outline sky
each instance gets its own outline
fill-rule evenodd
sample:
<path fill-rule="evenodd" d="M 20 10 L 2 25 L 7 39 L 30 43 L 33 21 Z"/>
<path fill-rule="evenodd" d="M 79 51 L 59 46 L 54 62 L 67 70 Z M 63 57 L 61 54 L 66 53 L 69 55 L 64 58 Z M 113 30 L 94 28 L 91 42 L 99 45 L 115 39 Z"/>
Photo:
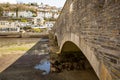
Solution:
<path fill-rule="evenodd" d="M 42 2 L 44 4 L 48 4 L 52 6 L 60 7 L 64 7 L 63 6 L 66 0 L 0 0 L 0 3 L 6 3 L 7 2 L 12 3 L 16 4 L 14 3 L 20 2 L 24 3 L 35 2 L 39 4 Z"/>

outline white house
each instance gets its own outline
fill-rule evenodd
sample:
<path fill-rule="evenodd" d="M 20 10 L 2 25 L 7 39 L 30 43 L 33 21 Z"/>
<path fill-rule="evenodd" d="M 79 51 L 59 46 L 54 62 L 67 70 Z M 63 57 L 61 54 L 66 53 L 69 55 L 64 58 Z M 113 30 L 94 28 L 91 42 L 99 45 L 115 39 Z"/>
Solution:
<path fill-rule="evenodd" d="M 45 12 L 45 17 L 48 18 L 52 18 L 53 17 L 53 13 L 51 12 Z"/>
<path fill-rule="evenodd" d="M 20 29 L 15 22 L 2 21 L 0 21 L 0 32 L 19 32 L 20 30 Z"/>
<path fill-rule="evenodd" d="M 38 8 L 37 17 L 50 18 L 56 18 L 54 19 L 58 18 L 58 17 L 60 13 L 58 12 L 60 12 L 59 8 L 54 7 L 56 6 L 52 6 L 41 4 L 40 4 Z"/>
<path fill-rule="evenodd" d="M 35 25 L 30 26 L 33 28 L 37 28 L 44 29 L 48 27 L 41 25 L 40 26 L 36 25 Z"/>
<path fill-rule="evenodd" d="M 56 21 L 46 21 L 44 26 L 49 30 L 52 30 L 50 29 L 54 26 L 55 22 Z"/>
<path fill-rule="evenodd" d="M 30 11 L 19 11 L 18 13 L 18 17 L 24 17 L 29 18 L 33 16 L 33 13 Z"/>
<path fill-rule="evenodd" d="M 59 13 L 55 13 L 54 16 L 55 20 L 56 19 L 58 18 L 60 14 Z"/>
<path fill-rule="evenodd" d="M 34 25 L 43 25 L 44 24 L 44 20 L 43 17 L 34 17 L 33 20 Z"/>
<path fill-rule="evenodd" d="M 18 13 L 18 17 L 22 17 L 29 18 L 33 16 L 33 13 L 30 11 L 19 11 Z M 3 16 L 12 17 L 17 17 L 16 12 L 14 11 L 4 11 L 3 14 Z"/>
<path fill-rule="evenodd" d="M 16 17 L 16 12 L 12 11 L 4 11 L 3 14 L 3 16 L 10 17 Z"/>
<path fill-rule="evenodd" d="M 45 17 L 45 13 L 41 11 L 38 11 L 37 13 L 37 17 Z"/>

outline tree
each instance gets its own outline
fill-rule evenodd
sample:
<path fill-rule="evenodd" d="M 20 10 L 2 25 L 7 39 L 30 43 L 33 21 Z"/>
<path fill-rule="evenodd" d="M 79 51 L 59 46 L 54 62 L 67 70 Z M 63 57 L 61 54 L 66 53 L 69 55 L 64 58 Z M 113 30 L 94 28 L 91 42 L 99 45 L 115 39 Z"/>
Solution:
<path fill-rule="evenodd" d="M 31 3 L 31 6 L 38 6 L 38 4 L 36 3 Z"/>
<path fill-rule="evenodd" d="M 3 7 L 0 6 L 0 17 L 3 16 Z"/>
<path fill-rule="evenodd" d="M 31 30 L 31 27 L 30 26 L 26 26 L 22 28 L 26 31 L 29 30 Z"/>
<path fill-rule="evenodd" d="M 17 6 L 15 9 L 16 15 L 16 17 L 18 17 L 18 13 L 19 9 Z"/>
<path fill-rule="evenodd" d="M 7 2 L 5 5 L 6 8 L 10 7 L 10 3 Z"/>
<path fill-rule="evenodd" d="M 21 21 L 22 22 L 27 22 L 27 20 L 22 18 Z"/>
<path fill-rule="evenodd" d="M 33 28 L 34 32 L 41 32 L 41 29 L 39 28 Z"/>

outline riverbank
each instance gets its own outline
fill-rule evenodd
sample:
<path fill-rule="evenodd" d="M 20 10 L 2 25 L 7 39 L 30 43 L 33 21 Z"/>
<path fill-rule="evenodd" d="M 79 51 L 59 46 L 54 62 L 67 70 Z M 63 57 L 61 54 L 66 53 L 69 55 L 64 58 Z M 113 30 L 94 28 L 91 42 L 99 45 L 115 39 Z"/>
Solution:
<path fill-rule="evenodd" d="M 39 80 L 42 71 L 38 70 L 34 68 L 37 65 L 41 63 L 39 62 L 43 59 L 49 58 L 49 56 L 48 52 L 49 54 L 48 50 L 49 52 L 48 45 L 48 39 L 41 39 L 33 46 L 32 47 L 32 48 L 25 53 L 23 53 L 25 54 L 21 56 L 17 53 L 16 54 L 12 54 L 12 53 L 4 57 L 4 56 L 0 58 L 1 60 L 0 59 L 1 63 L 0 61 L 1 64 L 0 65 L 4 64 L 5 65 L 7 64 L 7 66 L 10 61 L 11 63 L 11 59 L 13 61 L 12 59 L 14 59 L 15 61 L 16 55 L 17 57 L 20 56 L 18 60 L 17 60 L 10 66 L 9 64 L 9 67 L 5 70 L 0 73 L 0 80 L 35 80 L 33 79 Z M 4 67 L 4 66 L 0 66 L 0 68 Z"/>
<path fill-rule="evenodd" d="M 44 32 L 40 33 L 28 32 L 23 33 L 21 32 L 0 32 L 0 39 L 1 37 L 4 38 L 2 37 L 7 38 L 39 38 L 44 36 L 48 37 L 48 33 Z"/>
<path fill-rule="evenodd" d="M 6 69 L 6 68 L 12 64 L 14 63 L 12 62 L 14 62 L 23 55 L 25 55 L 23 54 L 27 52 L 25 51 L 28 51 L 31 47 L 35 45 L 35 43 L 31 43 L 29 44 L 15 45 L 7 46 L 0 48 L 0 72 L 1 72 Z"/>
<path fill-rule="evenodd" d="M 28 51 L 30 50 L 28 49 L 31 49 L 37 42 L 38 41 L 41 39 L 37 38 L 39 39 L 35 38 L 30 39 L 32 38 L 23 38 L 25 39 L 21 38 L 23 39 L 13 38 L 0 38 L 0 72 L 2 72 L 4 70 L 14 62 Z"/>
<path fill-rule="evenodd" d="M 24 53 L 28 50 L 34 45 L 36 44 L 34 43 L 31 43 L 27 44 L 17 45 L 13 45 L 5 46 L 0 48 L 0 55 L 2 56 L 10 54 L 17 54 Z"/>

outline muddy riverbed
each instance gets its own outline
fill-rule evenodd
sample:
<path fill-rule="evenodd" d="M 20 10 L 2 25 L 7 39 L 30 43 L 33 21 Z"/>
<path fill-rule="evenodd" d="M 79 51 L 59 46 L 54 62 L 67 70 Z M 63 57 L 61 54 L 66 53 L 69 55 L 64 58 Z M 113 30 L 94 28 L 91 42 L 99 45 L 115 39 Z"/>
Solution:
<path fill-rule="evenodd" d="M 49 44 L 48 39 L 40 39 L 40 41 L 38 41 L 36 45 L 35 45 L 22 56 L 10 66 L 7 69 L 0 73 L 0 80 L 98 80 L 98 79 L 95 74 L 94 75 L 92 71 L 90 70 L 92 69 L 82 70 L 64 70 L 61 72 L 50 72 L 50 67 L 51 65 L 49 61 L 50 61 L 49 49 L 49 45 L 47 44 Z M 13 54 L 12 56 L 14 56 Z"/>

